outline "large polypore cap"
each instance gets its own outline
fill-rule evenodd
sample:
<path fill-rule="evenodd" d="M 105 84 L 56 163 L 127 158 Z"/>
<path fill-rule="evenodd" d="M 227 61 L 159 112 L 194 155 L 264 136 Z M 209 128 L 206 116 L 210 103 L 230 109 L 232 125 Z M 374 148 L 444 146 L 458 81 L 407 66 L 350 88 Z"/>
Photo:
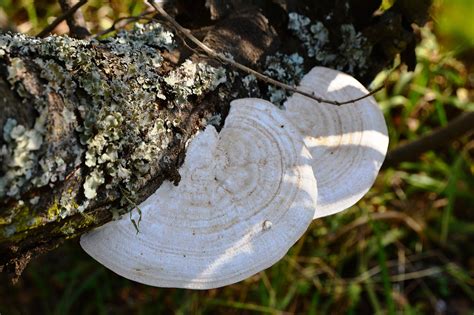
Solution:
<path fill-rule="evenodd" d="M 139 206 L 142 216 L 138 234 L 127 216 L 117 221 L 111 222 L 81 237 L 81 244 L 88 254 L 113 271 L 129 279 L 154 286 L 205 289 L 227 285 L 244 279 L 272 265 L 281 258 L 306 230 L 314 215 L 316 205 L 317 187 L 310 164 L 311 156 L 305 147 L 301 136 L 274 105 L 262 100 L 246 99 L 233 102 L 224 127 L 219 135 L 211 125 L 190 143 L 184 164 L 180 171 L 182 178 L 177 188 L 167 181 L 151 196 Z M 134 212 L 134 219 L 138 221 L 138 213 Z"/>
<path fill-rule="evenodd" d="M 387 129 L 384 118 L 373 97 L 368 97 L 356 102 L 341 106 L 336 106 L 318 102 L 300 94 L 293 94 L 285 104 L 287 118 L 299 129 L 312 156 L 313 171 L 318 182 L 318 205 L 315 218 L 333 214 L 349 207 L 356 203 L 370 188 L 373 184 L 385 157 L 388 145 Z M 332 69 L 321 67 L 315 67 L 305 76 L 300 83 L 299 89 L 316 95 L 324 99 L 342 101 L 356 99 L 365 95 L 369 92 L 354 78 L 346 74 Z"/>

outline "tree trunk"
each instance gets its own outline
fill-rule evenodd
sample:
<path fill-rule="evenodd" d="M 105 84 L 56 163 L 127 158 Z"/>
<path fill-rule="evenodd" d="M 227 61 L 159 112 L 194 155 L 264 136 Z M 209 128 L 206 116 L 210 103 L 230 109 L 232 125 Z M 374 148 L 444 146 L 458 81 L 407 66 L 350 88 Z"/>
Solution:
<path fill-rule="evenodd" d="M 39 39 L 18 34 L 0 34 L 0 233 L 0 268 L 18 276 L 31 258 L 110 220 L 114 215 L 128 211 L 156 190 L 164 180 L 179 181 L 178 169 L 184 158 L 186 142 L 209 122 L 222 127 L 231 99 L 250 96 L 269 98 L 277 104 L 284 99 L 285 93 L 199 54 L 192 52 L 179 36 L 171 37 L 169 28 L 151 23 L 103 40 L 88 39 L 82 40 L 55 36 Z M 291 1 L 242 1 L 235 1 L 176 1 L 167 9 L 175 15 L 177 20 L 215 50 L 231 55 L 235 60 L 290 84 L 295 84 L 303 73 L 315 65 L 323 65 L 351 73 L 364 83 L 369 82 L 400 53 L 408 64 L 413 63 L 415 37 L 410 26 L 412 22 L 421 23 L 426 18 L 429 2 L 420 1 L 419 7 L 411 8 L 400 0 L 390 10 L 374 15 L 380 1 Z M 291 54 L 297 52 L 303 59 Z"/>

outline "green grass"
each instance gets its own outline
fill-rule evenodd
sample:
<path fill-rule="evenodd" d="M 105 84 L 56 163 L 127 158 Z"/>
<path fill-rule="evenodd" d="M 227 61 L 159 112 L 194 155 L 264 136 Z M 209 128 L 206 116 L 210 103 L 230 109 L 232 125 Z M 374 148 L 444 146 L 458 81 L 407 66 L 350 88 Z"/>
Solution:
<path fill-rule="evenodd" d="M 349 314 L 433 314 L 447 309 L 454 314 L 471 314 L 474 309 L 474 167 L 473 159 L 474 139 L 466 137 L 441 150 L 426 153 L 416 162 L 404 163 L 395 169 L 388 169 L 381 173 L 373 188 L 357 205 L 340 214 L 315 221 L 304 236 L 278 264 L 246 280 L 224 288 L 204 291 L 154 288 L 131 282 L 112 273 L 87 256 L 74 241 L 32 262 L 17 285 L 12 286 L 0 275 L 0 314 L 155 314 L 159 313 L 194 314 Z M 381 73 L 374 82 L 374 86 L 387 79 L 387 88 L 377 95 L 389 127 L 391 149 L 405 141 L 413 140 L 437 127 L 442 126 L 464 111 L 474 110 L 473 61 L 456 59 L 456 53 L 442 43 L 451 44 L 446 31 L 441 34 L 444 42 L 440 43 L 432 30 L 450 29 L 435 23 L 435 27 L 421 29 L 422 42 L 417 49 L 418 63 L 414 72 L 407 72 L 404 67 Z M 0 0 L 0 7 L 10 18 L 11 25 L 30 23 L 22 28 L 34 35 L 47 23 L 47 17 L 59 14 L 59 9 L 55 1 L 22 1 L 24 7 L 16 6 L 13 1 Z M 111 6 L 104 1 L 92 0 L 85 9 L 86 19 L 92 22 L 92 30 L 108 27 L 117 16 L 140 13 L 144 5 L 137 1 L 114 1 Z M 449 6 L 447 2 L 437 3 L 438 8 Z M 441 15 L 434 12 L 435 21 L 441 19 Z"/>
<path fill-rule="evenodd" d="M 446 49 L 453 50 L 458 53 L 462 53 L 474 49 L 474 23 L 472 17 L 474 10 L 474 2 L 470 0 L 435 0 L 436 11 L 444 13 L 436 16 L 435 20 L 437 23 L 437 30 L 439 34 L 446 42 Z"/>
<path fill-rule="evenodd" d="M 371 221 L 372 228 L 375 236 L 378 262 L 381 269 L 381 273 L 383 282 L 383 287 L 385 299 L 387 307 L 387 312 L 391 315 L 395 314 L 395 306 L 394 301 L 392 295 L 393 289 L 390 280 L 389 273 L 387 267 L 387 258 L 382 240 L 382 237 L 378 222 L 374 221 Z"/>

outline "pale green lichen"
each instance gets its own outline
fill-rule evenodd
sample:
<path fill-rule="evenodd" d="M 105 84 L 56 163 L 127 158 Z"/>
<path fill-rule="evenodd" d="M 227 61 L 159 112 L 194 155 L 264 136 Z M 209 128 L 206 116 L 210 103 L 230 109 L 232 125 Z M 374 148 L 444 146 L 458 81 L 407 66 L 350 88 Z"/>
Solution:
<path fill-rule="evenodd" d="M 97 194 L 97 190 L 105 181 L 104 176 L 102 171 L 96 169 L 91 173 L 90 173 L 86 180 L 84 184 L 84 193 L 87 199 L 93 199 L 95 198 Z"/>
<path fill-rule="evenodd" d="M 95 195 L 90 191 L 98 183 L 106 179 L 92 181 L 98 173 L 103 173 L 99 164 L 114 163 L 125 142 L 131 146 L 144 142 L 140 139 L 131 139 L 119 133 L 117 124 L 124 122 L 120 117 L 121 113 L 128 112 L 133 114 L 146 112 L 144 107 L 155 99 L 155 95 L 160 94 L 160 79 L 155 69 L 163 61 L 157 48 L 172 48 L 173 44 L 172 33 L 163 29 L 160 24 L 151 24 L 146 26 L 138 25 L 132 32 L 121 32 L 116 36 L 108 39 L 103 43 L 110 52 L 120 56 L 120 70 L 105 63 L 98 66 L 94 62 L 106 60 L 97 52 L 89 48 L 100 43 L 95 40 L 77 40 L 66 37 L 51 36 L 42 41 L 19 34 L 12 35 L 8 34 L 3 35 L 1 41 L 3 50 L 8 51 L 16 50 L 23 54 L 34 54 L 38 56 L 33 60 L 41 70 L 40 77 L 48 81 L 44 94 L 46 99 L 49 89 L 57 91 L 66 101 L 75 93 L 77 86 L 89 94 L 91 101 L 83 105 L 82 116 L 85 125 L 77 125 L 77 118 L 74 112 L 66 107 L 63 110 L 62 115 L 66 124 L 75 124 L 88 154 L 87 166 L 91 166 L 91 178 L 87 178 L 84 185 L 88 196 Z M 12 182 L 12 172 L 5 171 L 1 179 L 4 186 L 9 188 L 9 196 L 19 197 L 19 188 L 29 180 L 35 165 L 38 175 L 30 181 L 39 188 L 65 178 L 66 163 L 59 152 L 47 152 L 37 161 L 33 161 L 36 157 L 30 154 L 30 162 L 24 170 L 28 171 L 27 177 L 17 183 Z M 13 85 L 26 70 L 22 58 L 11 58 L 9 68 L 9 80 Z M 22 145 L 10 155 L 10 151 L 18 146 L 14 144 L 2 150 L 6 158 L 16 153 L 26 155 L 30 152 L 21 152 Z M 142 86 L 151 81 L 149 95 L 138 94 L 137 91 L 147 91 Z M 79 158 L 84 149 L 77 146 L 72 149 Z M 106 74 L 114 74 L 112 80 L 107 80 Z M 46 109 L 36 106 L 39 112 L 43 113 Z M 121 82 L 136 81 L 136 85 Z M 71 71 L 76 72 L 77 76 L 72 76 Z M 142 122 L 138 122 L 135 127 L 140 126 Z M 24 132 L 26 136 L 34 134 Z M 107 165 L 109 169 L 114 165 Z M 142 131 L 137 129 L 136 134 Z M 140 106 L 136 106 L 138 101 Z"/>
<path fill-rule="evenodd" d="M 222 116 L 221 114 L 217 113 L 217 114 L 210 116 L 203 125 L 213 125 L 211 126 L 217 127 L 221 126 L 223 121 Z"/>
<path fill-rule="evenodd" d="M 304 75 L 304 58 L 297 53 L 294 53 L 290 55 L 278 52 L 274 55 L 267 56 L 265 60 L 263 73 L 267 76 L 291 86 L 296 86 Z M 250 74 L 242 78 L 242 83 L 249 97 L 261 97 L 267 99 L 277 106 L 281 108 L 284 102 L 292 93 L 278 87 L 268 84 L 266 91 L 261 92 L 257 79 L 254 75 Z"/>
<path fill-rule="evenodd" d="M 257 78 L 252 74 L 250 74 L 242 78 L 242 83 L 244 87 L 247 92 L 247 96 L 259 97 L 260 95 L 260 90 L 258 84 Z"/>
<path fill-rule="evenodd" d="M 321 21 L 311 21 L 311 19 L 303 15 L 291 11 L 289 15 L 288 29 L 298 38 L 305 49 L 308 57 L 313 58 L 321 65 L 330 67 L 353 74 L 358 72 L 359 76 L 367 71 L 367 64 L 372 48 L 362 33 L 356 31 L 353 25 L 349 24 L 344 24 L 340 26 L 338 36 L 341 40 L 337 47 L 330 40 L 330 35 L 328 30 Z"/>
<path fill-rule="evenodd" d="M 8 78 L 9 82 L 13 84 L 19 80 L 19 76 L 20 78 L 26 71 L 25 65 L 22 59 L 20 58 L 12 58 L 8 67 L 8 75 L 7 80 Z"/>
<path fill-rule="evenodd" d="M 67 153 L 63 152 L 58 152 L 58 156 L 45 158 L 41 158 L 38 163 L 40 174 L 31 180 L 32 184 L 36 187 L 42 187 L 48 185 L 53 186 L 55 182 L 64 180 L 65 176 L 66 176 L 65 172 L 67 167 L 64 157 L 59 156 Z"/>
<path fill-rule="evenodd" d="M 34 205 L 38 204 L 38 203 L 40 200 L 40 196 L 36 196 L 32 198 L 29 201 L 30 204 L 34 206 Z"/>
<path fill-rule="evenodd" d="M 68 124 L 73 124 L 76 122 L 77 118 L 73 111 L 72 111 L 65 107 L 62 111 L 62 117 L 65 123 Z"/>
<path fill-rule="evenodd" d="M 304 70 L 303 66 L 304 60 L 300 55 L 296 53 L 289 55 L 279 53 L 267 57 L 265 63 L 265 69 L 264 74 L 265 74 L 281 82 L 283 82 L 291 86 L 296 86 L 304 75 Z M 272 103 L 281 107 L 283 103 L 292 93 L 280 88 L 270 85 L 268 87 L 267 96 Z"/>
<path fill-rule="evenodd" d="M 324 26 L 322 22 L 316 21 L 313 24 L 310 18 L 294 12 L 290 12 L 289 15 L 288 29 L 301 41 L 306 50 L 308 57 L 315 58 L 320 61 L 329 57 L 325 55 L 324 48 L 329 43 L 329 31 Z M 335 55 L 330 58 L 334 59 Z"/>
<path fill-rule="evenodd" d="M 176 96 L 174 102 L 169 103 L 169 107 L 173 105 L 182 106 L 189 101 L 188 98 L 192 95 L 202 95 L 205 91 L 213 90 L 220 84 L 226 82 L 226 75 L 225 71 L 222 67 L 216 68 L 204 63 L 195 63 L 190 60 L 186 60 L 179 68 L 171 72 L 164 80 L 173 90 Z"/>
<path fill-rule="evenodd" d="M 44 39 L 31 38 L 21 34 L 0 34 L 0 61 L 7 64 L 9 72 L 9 81 L 22 98 L 31 99 L 38 114 L 34 128 L 22 130 L 19 126 L 13 133 L 16 124 L 8 120 L 4 127 L 5 145 L 1 147 L 0 159 L 6 162 L 22 156 L 21 172 L 16 165 L 2 163 L 0 177 L 0 198 L 4 194 L 16 198 L 32 187 L 54 186 L 61 181 L 83 162 L 87 167 L 81 192 L 65 190 L 55 204 L 60 209 L 49 218 L 42 218 L 43 222 L 59 217 L 63 218 L 85 210 L 101 189 L 115 191 L 123 189 L 131 196 L 157 173 L 161 163 L 169 163 L 169 158 L 163 154 L 173 139 L 181 139 L 178 126 L 182 123 L 181 110 L 198 96 L 213 90 L 227 79 L 223 68 L 187 61 L 173 71 L 164 76 L 160 69 L 163 61 L 160 51 L 174 49 L 173 34 L 157 23 L 138 25 L 130 32 L 122 31 L 115 36 L 99 41 L 95 39 L 79 40 L 67 37 L 51 36 Z M 60 96 L 65 105 L 59 113 L 54 113 L 66 129 L 75 130 L 78 138 L 67 146 L 41 148 L 41 140 L 46 134 L 46 127 L 51 124 L 48 105 L 50 96 L 53 92 Z M 22 76 L 26 70 L 26 66 L 39 68 L 39 76 L 46 84 L 40 95 L 31 96 L 23 85 Z M 29 197 L 29 205 L 35 205 L 42 199 Z M 22 57 L 29 58 L 30 62 L 27 66 Z M 169 106 L 167 110 L 162 109 L 163 102 Z"/>
<path fill-rule="evenodd" d="M 347 61 L 345 63 L 339 62 L 338 66 L 340 70 L 344 70 L 350 73 L 354 73 L 358 71 L 363 74 L 367 69 L 367 62 L 371 51 L 371 47 L 367 45 L 367 40 L 361 33 L 356 31 L 353 25 L 349 24 L 340 25 L 340 29 L 342 37 L 342 43 L 337 47 L 341 55 L 338 59 Z"/>
<path fill-rule="evenodd" d="M 158 23 L 143 24 L 137 23 L 132 31 L 128 31 L 120 30 L 118 36 L 107 39 L 108 42 L 112 44 L 112 51 L 119 55 L 129 56 L 130 51 L 146 50 L 150 54 L 154 55 L 155 58 L 159 58 L 161 63 L 161 58 L 153 48 L 163 48 L 169 51 L 173 50 L 175 48 L 175 44 L 173 34 Z"/>
<path fill-rule="evenodd" d="M 68 73 L 64 70 L 62 66 L 61 66 L 53 60 L 49 60 L 45 61 L 37 57 L 34 61 L 42 70 L 40 76 L 45 79 L 49 82 L 48 88 L 52 88 L 53 90 L 58 91 L 64 87 L 64 82 L 69 79 L 69 84 L 65 86 L 69 91 L 67 92 L 73 92 L 75 88 L 75 84 L 70 77 Z"/>
<path fill-rule="evenodd" d="M 73 191 L 74 190 L 69 189 L 61 195 L 59 203 L 60 210 L 58 214 L 62 219 L 66 218 L 68 216 L 73 213 L 80 212 L 78 209 L 79 209 L 79 205 L 77 203 L 74 199 L 75 196 L 77 192 Z"/>
<path fill-rule="evenodd" d="M 22 125 L 18 125 L 15 119 L 7 119 L 3 129 L 3 135 L 5 144 L 0 148 L 0 154 L 1 170 L 4 175 L 0 179 L 0 197 L 8 196 L 13 197 L 19 196 L 22 186 L 33 177 L 34 168 L 37 162 L 37 157 L 35 153 L 41 147 L 43 140 L 43 134 L 37 130 L 42 128 L 27 129 Z"/>

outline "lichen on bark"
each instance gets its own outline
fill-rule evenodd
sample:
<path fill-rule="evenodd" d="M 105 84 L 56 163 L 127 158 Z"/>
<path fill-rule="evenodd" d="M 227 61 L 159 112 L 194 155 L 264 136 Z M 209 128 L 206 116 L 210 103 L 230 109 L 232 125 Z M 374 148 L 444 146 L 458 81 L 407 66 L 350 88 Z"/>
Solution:
<path fill-rule="evenodd" d="M 192 110 L 192 103 L 227 80 L 223 67 L 215 67 L 205 63 L 188 60 L 172 71 L 165 70 L 167 61 L 161 55 L 175 49 L 174 34 L 157 23 L 144 25 L 137 24 L 131 32 L 120 31 L 117 35 L 104 40 L 79 40 L 67 37 L 51 36 L 43 40 L 19 34 L 0 34 L 0 68 L 5 71 L 8 82 L 19 103 L 5 106 L 27 107 L 34 114 L 33 123 L 25 124 L 16 121 L 15 115 L 2 119 L 0 153 L 0 239 L 21 240 L 30 230 L 42 225 L 70 217 L 100 204 L 114 211 L 128 211 L 140 197 L 140 191 L 148 183 L 177 167 L 179 156 L 170 156 L 170 148 L 182 147 L 194 129 L 199 128 L 199 124 L 185 126 Z M 74 233 L 74 224 L 68 222 L 63 230 L 69 235 Z M 94 223 L 93 220 L 78 220 L 84 222 Z"/>
<path fill-rule="evenodd" d="M 186 142 L 207 123 L 221 127 L 228 112 L 230 99 L 248 96 L 268 98 L 281 105 L 288 93 L 224 66 L 217 61 L 195 53 L 161 25 L 154 23 L 146 26 L 139 25 L 131 31 L 123 31 L 104 40 L 77 40 L 67 37 L 52 36 L 42 39 L 16 34 L 0 34 L 0 167 L 0 270 L 5 269 L 19 275 L 30 258 L 53 248 L 65 239 L 74 237 L 110 220 L 113 213 L 126 211 L 146 198 L 166 179 L 176 182 L 180 179 L 177 171 L 184 158 Z M 288 84 L 295 84 L 304 72 L 319 64 L 351 72 L 363 83 L 369 83 L 379 71 L 391 64 L 396 54 L 401 53 L 402 60 L 413 60 L 415 37 L 410 25 L 419 19 L 407 14 L 406 0 L 379 14 L 374 14 L 381 1 L 346 0 L 334 2 L 302 1 L 258 1 L 250 0 L 226 2 L 226 9 L 206 18 L 205 8 L 196 15 L 197 2 L 179 0 L 167 3 L 193 33 L 214 50 L 232 57 L 237 61 Z M 294 35 L 291 16 L 306 17 L 309 40 Z M 422 18 L 427 15 L 427 5 L 419 9 Z M 325 57 L 340 54 L 337 59 Z M 326 36 L 329 41 L 319 45 Z M 311 50 L 318 54 L 311 57 Z"/>

